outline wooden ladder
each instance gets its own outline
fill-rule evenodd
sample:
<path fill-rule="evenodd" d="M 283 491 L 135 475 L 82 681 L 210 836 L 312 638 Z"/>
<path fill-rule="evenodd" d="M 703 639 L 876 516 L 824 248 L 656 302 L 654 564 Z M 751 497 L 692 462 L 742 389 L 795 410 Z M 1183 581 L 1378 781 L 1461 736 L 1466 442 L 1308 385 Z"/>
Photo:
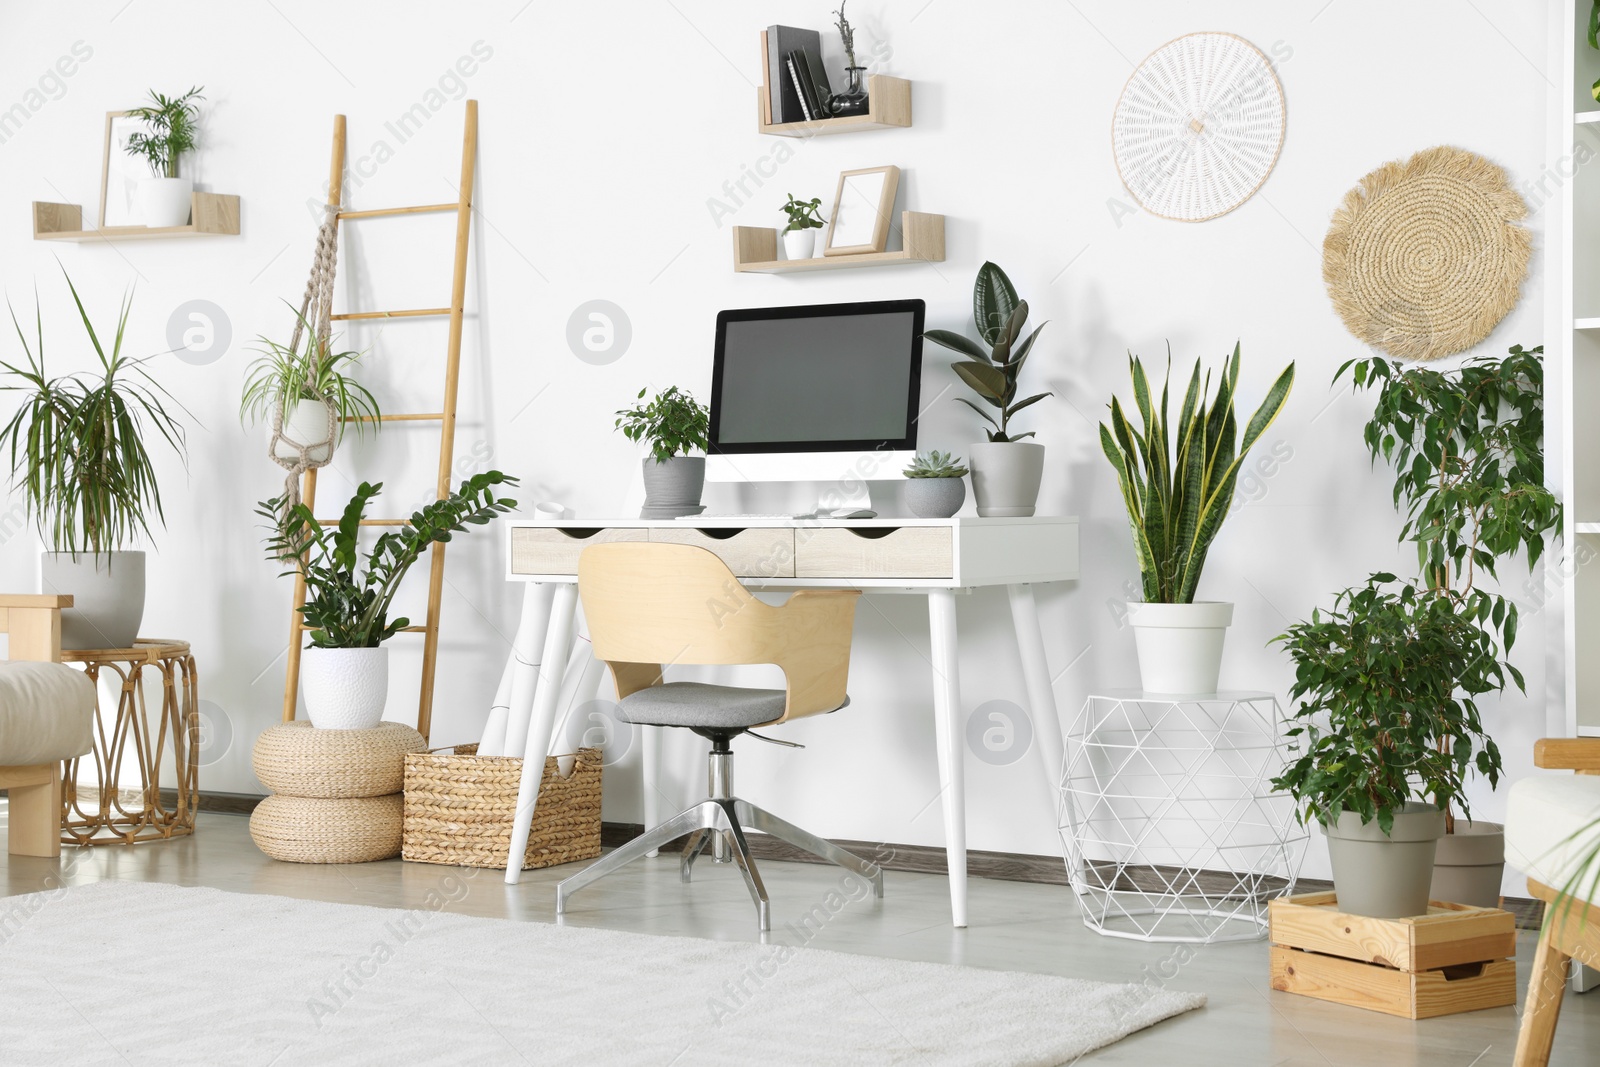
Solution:
<path fill-rule="evenodd" d="M 436 493 L 439 500 L 449 497 L 451 486 L 461 344 L 477 140 L 477 100 L 467 100 L 466 105 L 458 201 L 448 203 L 336 212 L 334 225 L 346 221 L 447 212 L 456 213 L 454 265 L 450 302 L 448 307 L 343 313 L 330 316 L 334 321 L 449 316 L 449 323 L 443 400 L 440 411 L 380 415 L 380 422 L 436 421 L 441 425 Z M 426 624 L 402 630 L 425 635 L 416 729 L 425 737 L 429 736 L 438 647 L 446 543 L 432 543 Z M 296 716 L 303 635 L 308 628 L 301 613 L 307 593 L 302 575 L 295 576 L 282 720 L 291 722 Z M 346 117 L 335 115 L 328 204 L 340 207 L 346 148 Z M 306 507 L 315 509 L 317 469 L 310 469 L 303 476 L 301 495 Z M 362 526 L 409 526 L 408 518 L 364 518 Z M 336 525 L 338 518 L 322 518 L 322 525 Z M 371 416 L 355 416 L 346 421 L 370 421 Z"/>

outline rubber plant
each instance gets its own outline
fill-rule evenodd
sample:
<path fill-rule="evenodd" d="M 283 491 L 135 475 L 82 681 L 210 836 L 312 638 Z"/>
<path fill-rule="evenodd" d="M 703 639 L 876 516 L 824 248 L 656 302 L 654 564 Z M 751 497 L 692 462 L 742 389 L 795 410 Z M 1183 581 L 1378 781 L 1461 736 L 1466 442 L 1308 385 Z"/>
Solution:
<path fill-rule="evenodd" d="M 1018 434 L 1009 431 L 1010 420 L 1022 410 L 1054 394 L 1048 391 L 1017 400 L 1019 374 L 1045 322 L 1025 337 L 1021 337 L 1030 311 L 1003 270 L 992 262 L 985 262 L 977 273 L 973 294 L 974 323 L 982 343 L 975 342 L 962 334 L 947 330 L 928 330 L 922 336 L 967 358 L 950 366 L 992 411 L 965 397 L 956 398 L 976 411 L 992 428 L 986 431 L 990 442 L 998 443 L 1022 440 L 1035 435 L 1032 431 Z"/>
<path fill-rule="evenodd" d="M 1209 549 L 1231 507 L 1239 469 L 1251 448 L 1282 411 L 1293 385 L 1295 365 L 1291 362 L 1278 376 L 1240 435 L 1235 410 L 1240 362 L 1239 344 L 1225 361 L 1213 397 L 1210 370 L 1201 378 L 1201 362 L 1197 359 L 1175 425 L 1169 419 L 1170 353 L 1159 401 L 1153 400 L 1149 379 L 1141 360 L 1129 353 L 1129 368 L 1141 427 L 1135 430 L 1115 396 L 1110 403 L 1110 425 L 1100 424 L 1102 451 L 1115 469 L 1129 520 L 1146 603 L 1192 603 Z"/>

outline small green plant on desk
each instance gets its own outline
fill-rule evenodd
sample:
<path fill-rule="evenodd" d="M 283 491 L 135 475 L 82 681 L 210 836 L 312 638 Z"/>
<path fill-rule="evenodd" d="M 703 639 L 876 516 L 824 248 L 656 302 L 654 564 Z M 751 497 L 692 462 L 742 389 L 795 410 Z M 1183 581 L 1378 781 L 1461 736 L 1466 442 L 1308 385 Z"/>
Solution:
<path fill-rule="evenodd" d="M 911 466 L 902 471 L 907 478 L 918 479 L 940 479 L 959 478 L 968 474 L 968 469 L 962 465 L 960 458 L 935 450 L 928 453 L 919 453 L 915 455 Z"/>
<path fill-rule="evenodd" d="M 616 411 L 615 425 L 629 441 L 648 443 L 653 459 L 663 464 L 676 456 L 686 456 L 696 450 L 705 451 L 708 447 L 709 411 L 690 394 L 673 385 L 659 393 L 647 403 Z M 642 400 L 649 389 L 642 387 L 636 398 Z"/>

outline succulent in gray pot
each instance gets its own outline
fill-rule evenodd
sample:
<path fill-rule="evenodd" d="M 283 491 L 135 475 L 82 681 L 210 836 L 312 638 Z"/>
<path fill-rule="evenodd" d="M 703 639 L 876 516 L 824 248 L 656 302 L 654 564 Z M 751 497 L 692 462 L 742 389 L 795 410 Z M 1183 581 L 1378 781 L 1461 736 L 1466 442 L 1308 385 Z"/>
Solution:
<path fill-rule="evenodd" d="M 908 480 L 905 487 L 905 502 L 914 516 L 925 518 L 947 518 L 955 515 L 965 501 L 966 493 L 963 478 L 968 472 L 960 458 L 935 450 L 929 453 L 916 455 L 911 466 L 903 471 Z"/>
<path fill-rule="evenodd" d="M 981 344 L 951 330 L 926 330 L 924 338 L 966 357 L 950 366 L 977 395 L 984 407 L 966 397 L 956 398 L 976 411 L 992 428 L 986 431 L 988 441 L 971 445 L 968 455 L 979 516 L 1033 516 L 1042 477 L 1045 450 L 1042 444 L 1026 441 L 1034 432 L 1012 433 L 1009 422 L 1018 412 L 1054 394 L 1048 391 L 1017 399 L 1019 374 L 1044 323 L 1022 338 L 1029 311 L 1005 273 L 993 262 L 985 262 L 978 272 L 973 293 L 974 318 Z"/>
<path fill-rule="evenodd" d="M 650 454 L 642 460 L 646 498 L 641 518 L 668 518 L 699 513 L 703 508 L 700 502 L 705 478 L 705 451 L 708 447 L 709 411 L 690 394 L 673 385 L 660 392 L 648 403 L 617 411 L 616 425 L 631 442 L 648 444 Z M 643 400 L 648 389 L 641 388 L 636 399 Z"/>

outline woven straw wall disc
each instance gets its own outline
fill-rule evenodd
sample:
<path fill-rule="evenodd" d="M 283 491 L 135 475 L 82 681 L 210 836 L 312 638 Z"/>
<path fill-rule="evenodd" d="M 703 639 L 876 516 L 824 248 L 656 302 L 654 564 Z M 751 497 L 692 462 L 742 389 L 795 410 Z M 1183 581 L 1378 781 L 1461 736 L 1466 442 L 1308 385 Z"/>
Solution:
<path fill-rule="evenodd" d="M 250 834 L 260 851 L 278 861 L 306 863 L 357 863 L 387 859 L 401 854 L 403 799 L 399 793 L 387 796 L 341 799 L 309 798 L 279 795 L 267 796 L 257 805 L 250 819 Z"/>
<path fill-rule="evenodd" d="M 425 751 L 427 744 L 415 728 L 387 721 L 372 729 L 354 730 L 318 729 L 303 719 L 270 727 L 261 734 L 253 748 L 252 763 L 256 775 L 272 793 L 309 798 L 351 798 L 384 796 L 402 791 L 405 753 Z"/>
<path fill-rule="evenodd" d="M 1324 240 L 1323 278 L 1336 310 L 1353 336 L 1399 359 L 1430 360 L 1468 349 L 1484 339 L 1517 303 L 1531 254 L 1531 235 L 1515 221 L 1527 216 L 1527 206 L 1500 166 L 1472 152 L 1442 145 L 1378 167 L 1345 195 Z"/>

